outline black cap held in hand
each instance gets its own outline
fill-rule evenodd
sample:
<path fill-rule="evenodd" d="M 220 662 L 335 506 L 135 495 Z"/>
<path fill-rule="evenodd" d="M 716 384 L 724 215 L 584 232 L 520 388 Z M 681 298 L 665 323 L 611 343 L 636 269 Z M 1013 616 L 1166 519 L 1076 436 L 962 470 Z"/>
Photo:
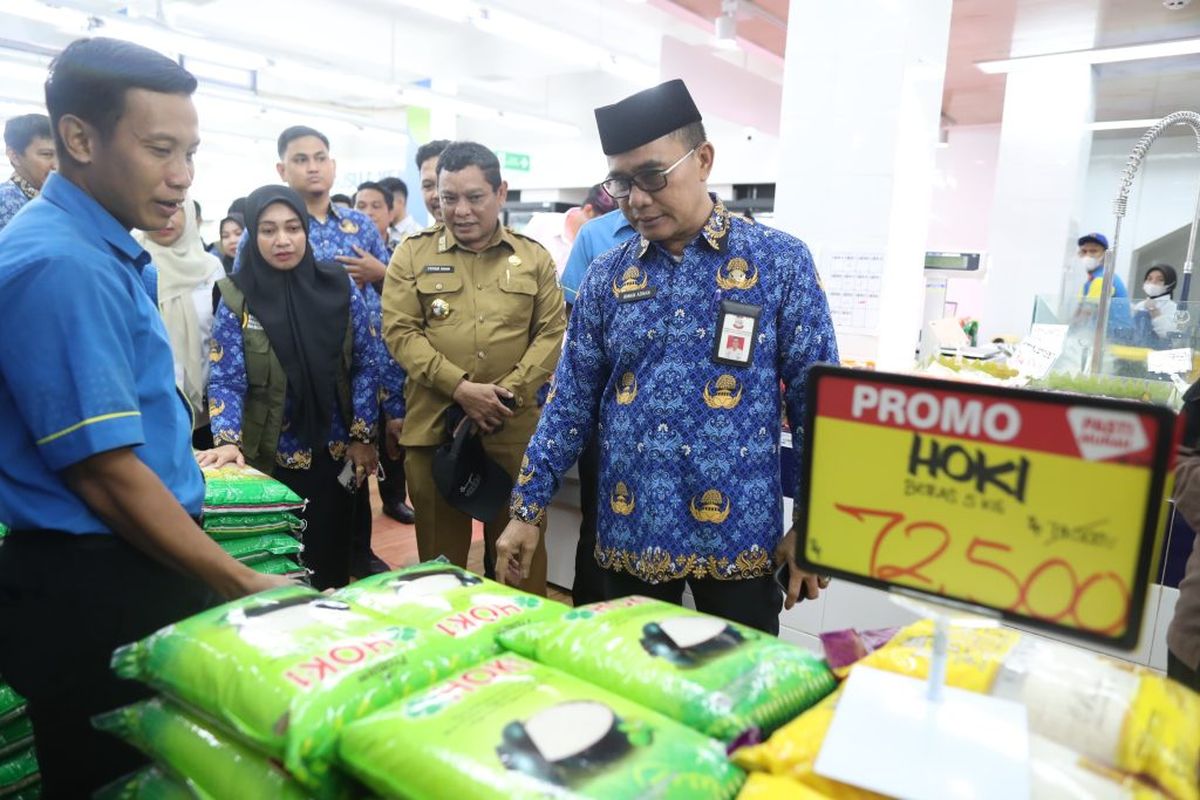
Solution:
<path fill-rule="evenodd" d="M 674 79 L 626 98 L 612 105 L 595 108 L 595 115 L 603 152 L 610 156 L 630 151 L 693 123 L 702 121 L 702 117 L 682 79 Z"/>
<path fill-rule="evenodd" d="M 432 473 L 435 486 L 449 505 L 474 519 L 489 522 L 506 507 L 513 488 L 512 477 L 485 453 L 482 441 L 474 425 L 468 422 L 459 427 L 452 441 L 439 447 L 433 456 Z M 447 411 L 448 420 L 453 416 Z"/>

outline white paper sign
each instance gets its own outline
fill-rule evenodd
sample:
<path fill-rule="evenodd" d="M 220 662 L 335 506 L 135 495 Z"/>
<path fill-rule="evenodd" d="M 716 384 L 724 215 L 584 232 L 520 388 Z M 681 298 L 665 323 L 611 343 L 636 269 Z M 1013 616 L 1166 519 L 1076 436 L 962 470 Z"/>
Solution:
<path fill-rule="evenodd" d="M 1193 352 L 1189 347 L 1162 351 L 1151 350 L 1147 356 L 1147 368 L 1149 372 L 1169 374 L 1180 373 L 1190 373 L 1193 368 Z"/>
<path fill-rule="evenodd" d="M 1012 364 L 1022 376 L 1038 379 L 1044 378 L 1063 351 L 1068 329 L 1068 325 L 1048 324 L 1035 324 L 1026 338 L 1020 342 L 1013 357 Z"/>
<path fill-rule="evenodd" d="M 851 672 L 815 765 L 818 775 L 884 794 L 916 800 L 944 800 L 948 798 L 971 798 L 975 800 L 1028 800 L 1030 793 L 1028 714 L 1022 704 L 945 686 L 941 700 L 931 703 L 927 697 L 927 681 L 859 666 Z"/>

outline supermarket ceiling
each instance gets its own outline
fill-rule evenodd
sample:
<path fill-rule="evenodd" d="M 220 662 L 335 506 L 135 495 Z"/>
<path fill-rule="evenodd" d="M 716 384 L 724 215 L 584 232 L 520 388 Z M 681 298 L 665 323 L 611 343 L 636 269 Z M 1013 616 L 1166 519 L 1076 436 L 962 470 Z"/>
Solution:
<path fill-rule="evenodd" d="M 771 130 L 773 116 L 763 112 L 782 83 L 788 0 L 739 0 L 735 49 L 714 48 L 714 21 L 723 8 L 721 0 L 259 0 L 4 0 L 0 4 L 0 66 L 7 78 L 0 90 L 0 104 L 15 104 L 24 77 L 25 103 L 36 86 L 37 69 L 56 49 L 85 32 L 116 34 L 183 52 L 198 72 L 203 69 L 226 83 L 251 85 L 260 96 L 376 114 L 413 106 L 505 110 L 494 122 L 543 132 L 591 135 L 591 108 L 669 75 L 703 71 L 726 90 L 729 123 Z M 943 111 L 956 125 L 995 123 L 1001 118 L 1005 77 L 981 73 L 975 62 L 1017 56 L 1135 44 L 1200 36 L 1200 0 L 1176 12 L 1165 9 L 1159 0 L 954 0 Z M 1098 66 L 1096 119 L 1152 118 L 1194 103 L 1200 92 L 1200 58 L 1192 56 Z M 739 97 L 738 80 L 751 88 Z"/>

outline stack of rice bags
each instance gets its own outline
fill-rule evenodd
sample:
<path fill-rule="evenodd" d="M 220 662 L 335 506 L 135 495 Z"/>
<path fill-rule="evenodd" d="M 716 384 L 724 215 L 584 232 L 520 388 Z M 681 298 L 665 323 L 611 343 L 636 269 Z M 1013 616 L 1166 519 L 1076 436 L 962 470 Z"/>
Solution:
<path fill-rule="evenodd" d="M 298 797 L 338 798 L 359 795 L 358 788 L 335 764 L 337 744 L 349 724 L 500 653 L 494 631 L 537 615 L 557 612 L 564 607 L 475 577 L 464 571 L 435 564 L 372 578 L 331 597 L 300 586 L 275 589 L 201 613 L 118 650 L 112 661 L 118 675 L 143 681 L 161 692 L 163 696 L 100 716 L 95 723 L 143 750 L 157 764 L 111 787 L 106 797 L 123 799 L 161 797 L 163 785 L 173 780 L 197 798 Z"/>
<path fill-rule="evenodd" d="M 280 482 L 251 467 L 230 464 L 218 469 L 205 469 L 204 529 L 231 555 L 260 572 L 272 574 L 303 575 L 305 570 L 296 562 L 303 547 L 298 538 L 302 529 L 302 523 L 295 513 L 303 509 L 305 501 Z"/>
<path fill-rule="evenodd" d="M 26 713 L 26 701 L 0 678 L 0 797 L 4 800 L 33 800 L 40 796 L 40 776 L 34 746 L 32 725 Z"/>
<path fill-rule="evenodd" d="M 586 651 L 605 653 L 620 662 L 619 646 L 598 623 L 583 628 L 574 619 L 596 620 L 605 612 L 574 610 L 485 580 L 450 565 L 433 562 L 356 583 L 334 595 L 463 644 L 475 640 L 472 650 L 485 656 L 469 667 L 345 728 L 338 752 L 343 766 L 380 796 L 412 798 L 576 797 L 599 798 L 731 798 L 745 776 L 728 761 L 723 744 L 642 703 L 615 680 L 603 684 L 604 670 L 586 676 Z M 560 632 L 582 634 L 580 663 L 546 661 L 533 652 L 502 651 L 528 630 L 536 638 Z M 683 610 L 671 606 L 671 617 Z"/>
<path fill-rule="evenodd" d="M 1154 671 L 1005 628 L 951 628 L 946 684 L 1023 703 L 1029 718 L 1031 791 L 1034 798 L 1082 798 L 1200 800 L 1200 696 Z M 838 692 L 774 734 L 765 744 L 738 750 L 733 759 L 753 774 L 742 795 L 749 800 L 805 796 L 858 800 L 876 800 L 880 795 L 823 778 L 813 770 L 825 736 L 836 715 Z M 930 668 L 933 622 L 921 621 L 903 629 L 887 644 L 855 664 L 926 679 Z"/>

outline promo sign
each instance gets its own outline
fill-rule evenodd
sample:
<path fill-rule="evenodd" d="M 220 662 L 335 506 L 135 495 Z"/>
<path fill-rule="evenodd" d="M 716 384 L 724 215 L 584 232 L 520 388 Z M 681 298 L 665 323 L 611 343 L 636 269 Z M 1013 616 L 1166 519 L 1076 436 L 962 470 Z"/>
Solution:
<path fill-rule="evenodd" d="M 1169 409 L 1130 402 L 1010 389 L 820 366 L 810 370 L 803 469 L 806 497 L 800 505 L 798 560 L 809 569 L 881 588 L 896 586 L 996 610 L 1006 618 L 1129 650 L 1136 646 L 1154 556 L 1166 473 L 1171 456 L 1174 415 Z"/>

